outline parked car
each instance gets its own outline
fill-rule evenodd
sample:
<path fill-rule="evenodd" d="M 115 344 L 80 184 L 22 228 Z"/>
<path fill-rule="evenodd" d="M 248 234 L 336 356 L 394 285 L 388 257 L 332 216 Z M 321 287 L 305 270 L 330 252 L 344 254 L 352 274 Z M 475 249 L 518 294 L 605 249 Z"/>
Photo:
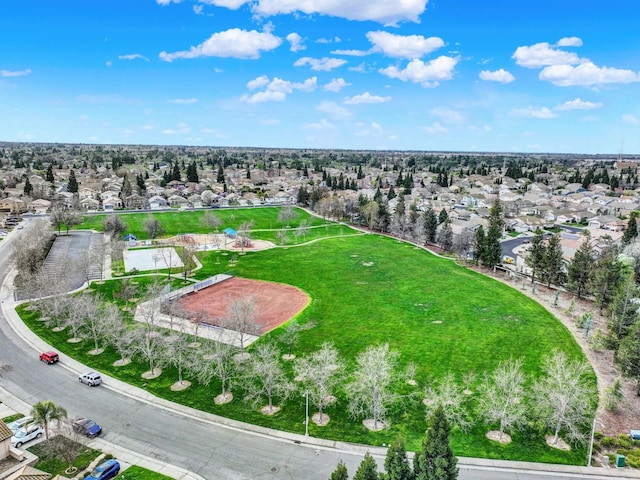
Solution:
<path fill-rule="evenodd" d="M 14 434 L 11 438 L 11 442 L 12 446 L 18 448 L 24 444 L 43 435 L 44 431 L 42 426 L 34 424 L 29 424 L 14 433 Z"/>
<path fill-rule="evenodd" d="M 640 430 L 630 430 L 630 435 L 631 439 L 636 440 L 640 440 Z"/>
<path fill-rule="evenodd" d="M 102 382 L 101 376 L 97 372 L 91 371 L 83 374 L 79 376 L 79 381 L 90 386 L 96 386 L 101 384 Z"/>
<path fill-rule="evenodd" d="M 117 476 L 120 470 L 120 463 L 113 459 L 109 459 L 95 467 L 94 469 L 88 476 L 84 477 L 84 480 L 108 480 L 113 478 Z"/>
<path fill-rule="evenodd" d="M 72 427 L 74 431 L 80 433 L 89 437 L 94 438 L 102 432 L 102 428 L 97 423 L 90 419 L 84 418 L 80 417 L 82 418 L 78 418 L 72 422 Z"/>
<path fill-rule="evenodd" d="M 45 351 L 40 354 L 40 360 L 49 364 L 51 364 L 55 363 L 59 361 L 59 356 L 56 352 L 52 351 Z"/>
<path fill-rule="evenodd" d="M 8 426 L 10 429 L 14 434 L 28 424 L 33 422 L 33 417 L 29 416 L 25 416 L 25 417 L 20 418 L 8 424 Z"/>

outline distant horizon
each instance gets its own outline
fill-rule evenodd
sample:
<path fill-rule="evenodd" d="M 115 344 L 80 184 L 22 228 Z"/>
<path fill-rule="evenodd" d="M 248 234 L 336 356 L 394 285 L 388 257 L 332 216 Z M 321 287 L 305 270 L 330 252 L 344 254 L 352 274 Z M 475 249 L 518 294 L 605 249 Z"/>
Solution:
<path fill-rule="evenodd" d="M 67 142 L 63 141 L 59 142 L 13 141 L 0 140 L 0 148 L 10 145 L 54 145 L 75 146 L 94 147 L 98 146 L 105 147 L 144 147 L 210 149 L 284 150 L 299 151 L 305 150 L 314 151 L 333 151 L 387 153 L 404 153 L 455 154 L 534 156 L 548 155 L 552 156 L 607 157 L 613 157 L 630 160 L 638 159 L 640 162 L 640 154 L 630 153 L 590 153 L 568 152 L 524 152 L 494 151 L 445 150 L 386 149 L 329 148 L 313 147 L 296 147 L 252 146 L 208 145 L 133 143 L 101 143 Z"/>

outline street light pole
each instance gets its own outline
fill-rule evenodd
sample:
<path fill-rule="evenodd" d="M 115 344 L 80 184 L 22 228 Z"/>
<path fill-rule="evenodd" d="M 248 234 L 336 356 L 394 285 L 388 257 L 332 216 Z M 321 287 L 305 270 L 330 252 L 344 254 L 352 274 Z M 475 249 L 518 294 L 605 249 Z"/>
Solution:
<path fill-rule="evenodd" d="M 597 420 L 598 419 L 594 416 L 591 433 L 589 449 L 587 464 L 588 467 L 591 467 L 593 450 L 595 431 Z M 602 423 L 598 422 L 603 428 L 605 427 Z"/>
<path fill-rule="evenodd" d="M 309 393 L 307 389 L 305 392 L 305 437 L 308 437 L 309 417 Z"/>

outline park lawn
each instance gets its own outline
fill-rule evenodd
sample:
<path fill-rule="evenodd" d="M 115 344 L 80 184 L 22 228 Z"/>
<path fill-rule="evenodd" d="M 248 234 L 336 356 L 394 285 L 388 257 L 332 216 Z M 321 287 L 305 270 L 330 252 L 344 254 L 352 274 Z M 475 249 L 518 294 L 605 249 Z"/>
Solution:
<path fill-rule="evenodd" d="M 223 221 L 217 230 L 221 232 L 227 228 L 238 229 L 241 224 L 253 220 L 252 230 L 273 229 L 280 229 L 286 226 L 277 221 L 281 207 L 257 207 L 255 208 L 221 209 L 186 211 L 169 211 L 145 213 L 123 213 L 119 215 L 128 227 L 127 232 L 133 234 L 139 239 L 148 239 L 144 224 L 145 220 L 151 215 L 160 221 L 164 229 L 164 236 L 171 236 L 192 233 L 211 233 L 212 229 L 201 224 L 202 217 L 208 212 L 213 213 Z M 302 209 L 295 208 L 296 217 L 289 222 L 289 229 L 297 228 L 302 220 L 306 220 L 310 226 L 317 226 L 332 222 L 328 222 L 318 217 L 310 215 Z M 103 221 L 108 215 L 92 215 L 83 217 L 83 222 L 75 228 L 79 229 L 91 229 L 99 231 L 103 231 Z"/>
<path fill-rule="evenodd" d="M 525 373 L 531 378 L 539 375 L 542 357 L 557 348 L 574 358 L 583 358 L 582 353 L 568 331 L 542 307 L 514 289 L 410 245 L 376 235 L 325 239 L 302 247 L 275 249 L 235 256 L 238 261 L 231 266 L 226 256 L 211 252 L 202 256 L 204 267 L 198 274 L 198 279 L 223 272 L 245 277 L 287 283 L 304 289 L 313 300 L 298 317 L 299 322 L 314 321 L 317 326 L 302 333 L 294 352 L 299 356 L 315 350 L 325 341 L 333 341 L 351 368 L 357 355 L 369 345 L 387 342 L 399 353 L 399 370 L 403 370 L 409 362 L 417 363 L 417 388 L 400 381 L 396 387 L 404 400 L 389 410 L 390 428 L 378 433 L 368 432 L 359 421 L 349 418 L 343 393 L 338 391 L 339 404 L 327 409 L 332 421 L 325 427 L 310 426 L 310 435 L 331 439 L 376 445 L 388 444 L 399 434 L 403 435 L 410 450 L 418 449 L 425 429 L 425 409 L 421 402 L 424 385 L 453 371 L 458 379 L 471 370 L 479 376 L 494 369 L 501 360 L 523 357 Z M 219 392 L 216 381 L 208 387 L 196 384 L 183 392 L 171 392 L 169 386 L 178 379 L 175 370 L 168 367 L 159 378 L 147 382 L 139 377 L 148 365 L 136 362 L 120 369 L 110 366 L 118 357 L 109 349 L 97 358 L 87 354 L 91 343 L 67 345 L 65 332 L 53 333 L 36 320 L 37 314 L 19 309 L 34 331 L 66 353 L 92 367 L 144 388 L 161 397 L 224 416 L 281 430 L 303 433 L 304 399 L 296 394 L 284 404 L 282 411 L 272 417 L 266 417 L 241 402 L 242 390 L 234 388 L 236 400 L 224 406 L 213 406 L 212 397 Z M 476 425 L 467 433 L 453 429 L 452 442 L 457 455 L 557 463 L 581 464 L 586 454 L 584 447 L 564 452 L 547 447 L 542 432 L 534 427 L 515 435 L 513 444 L 502 446 L 485 439 L 486 426 Z M 276 340 L 281 332 L 277 329 L 260 341 Z M 469 398 L 470 416 L 475 419 L 475 398 Z M 116 282 L 107 282 L 98 289 L 113 290 Z M 594 406 L 596 399 L 595 376 L 593 376 Z"/>

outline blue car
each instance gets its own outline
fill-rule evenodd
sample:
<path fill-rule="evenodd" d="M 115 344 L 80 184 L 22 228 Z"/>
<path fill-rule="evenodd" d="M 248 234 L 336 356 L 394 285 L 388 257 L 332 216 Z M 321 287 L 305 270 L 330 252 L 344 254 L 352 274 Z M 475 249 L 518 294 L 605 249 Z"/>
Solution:
<path fill-rule="evenodd" d="M 79 418 L 74 420 L 72 424 L 73 431 L 80 433 L 89 437 L 89 438 L 93 438 L 100 434 L 102 430 L 101 426 L 92 420 L 85 418 Z"/>
<path fill-rule="evenodd" d="M 113 459 L 111 459 L 102 463 L 96 467 L 94 469 L 89 475 L 84 478 L 84 480 L 107 480 L 111 479 L 115 477 L 119 474 L 120 468 L 119 462 Z"/>

